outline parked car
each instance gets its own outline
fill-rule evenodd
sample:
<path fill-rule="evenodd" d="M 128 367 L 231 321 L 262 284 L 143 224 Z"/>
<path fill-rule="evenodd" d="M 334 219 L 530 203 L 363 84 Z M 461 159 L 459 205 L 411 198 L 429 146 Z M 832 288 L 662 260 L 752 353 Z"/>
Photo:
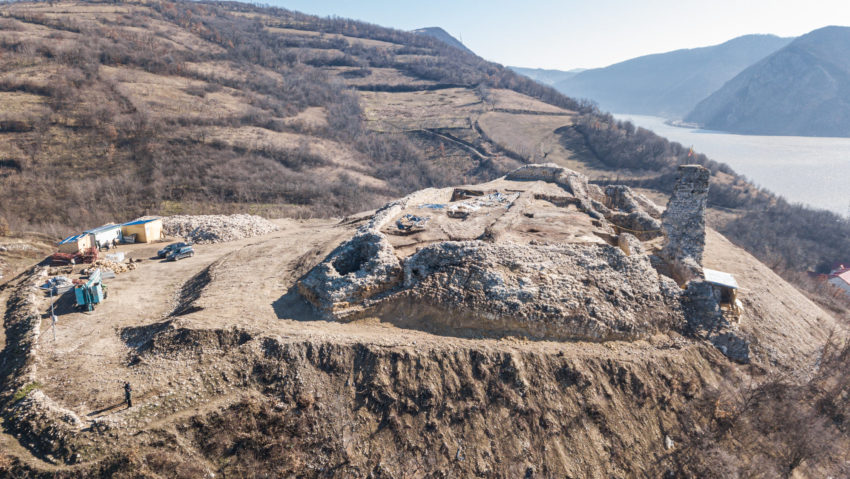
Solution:
<path fill-rule="evenodd" d="M 167 258 L 168 261 L 176 261 L 180 259 L 191 257 L 194 255 L 194 250 L 192 246 L 188 245 L 180 248 L 172 252 Z"/>
<path fill-rule="evenodd" d="M 175 251 L 179 250 L 179 249 L 187 246 L 191 246 L 189 243 L 179 242 L 168 245 L 163 248 L 159 250 L 157 254 L 159 258 L 165 258 Z"/>

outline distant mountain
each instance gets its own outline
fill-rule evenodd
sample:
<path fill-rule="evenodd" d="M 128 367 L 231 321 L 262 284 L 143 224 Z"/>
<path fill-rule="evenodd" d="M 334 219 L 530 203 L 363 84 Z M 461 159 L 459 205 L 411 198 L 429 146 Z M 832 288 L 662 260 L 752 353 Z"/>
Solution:
<path fill-rule="evenodd" d="M 850 136 L 850 27 L 831 26 L 816 30 L 796 39 L 790 44 L 748 68 L 732 79 L 716 92 L 698 104 L 686 119 L 710 128 L 738 133 L 755 134 L 813 136 Z"/>
<path fill-rule="evenodd" d="M 674 119 L 680 119 L 693 109 L 696 104 L 721 87 L 726 82 L 749 66 L 785 46 L 793 39 L 770 35 L 749 35 L 736 38 L 719 45 L 700 48 L 679 50 L 666 53 L 643 56 L 602 68 L 588 70 L 553 85 L 561 92 L 573 97 L 588 98 L 597 102 L 602 109 L 621 113 L 648 114 Z"/>
<path fill-rule="evenodd" d="M 474 53 L 464 45 L 464 44 L 440 27 L 427 27 L 414 30 L 411 32 L 413 33 L 426 35 L 437 39 L 449 45 L 470 53 Z"/>
<path fill-rule="evenodd" d="M 553 69 L 528 68 L 508 66 L 510 69 L 518 73 L 541 83 L 549 85 L 554 85 L 559 82 L 569 79 L 586 70 L 579 68 L 566 71 Z"/>

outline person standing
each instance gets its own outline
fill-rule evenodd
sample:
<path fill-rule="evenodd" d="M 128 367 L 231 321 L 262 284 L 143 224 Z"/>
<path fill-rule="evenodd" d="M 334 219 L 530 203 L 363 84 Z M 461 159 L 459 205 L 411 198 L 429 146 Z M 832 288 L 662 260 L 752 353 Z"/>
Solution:
<path fill-rule="evenodd" d="M 127 405 L 127 409 L 132 407 L 132 388 L 129 382 L 125 382 L 124 386 L 125 396 L 125 400 Z"/>

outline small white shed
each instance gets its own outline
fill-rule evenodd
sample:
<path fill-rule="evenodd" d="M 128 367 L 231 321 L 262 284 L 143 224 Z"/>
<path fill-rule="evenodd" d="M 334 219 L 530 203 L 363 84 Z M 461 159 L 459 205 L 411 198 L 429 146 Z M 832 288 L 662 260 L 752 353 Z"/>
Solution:
<path fill-rule="evenodd" d="M 121 225 L 115 224 L 109 224 L 89 230 L 83 233 L 92 236 L 92 246 L 104 245 L 108 243 L 112 243 L 113 240 L 121 240 Z"/>

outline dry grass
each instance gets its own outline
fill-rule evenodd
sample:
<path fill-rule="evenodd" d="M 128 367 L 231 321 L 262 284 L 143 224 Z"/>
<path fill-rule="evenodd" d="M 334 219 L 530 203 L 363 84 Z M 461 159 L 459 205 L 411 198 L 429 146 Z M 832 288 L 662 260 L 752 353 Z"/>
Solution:
<path fill-rule="evenodd" d="M 480 98 L 473 90 L 460 88 L 430 91 L 398 92 L 361 92 L 360 97 L 366 119 L 372 121 L 381 120 L 393 122 L 415 128 L 417 124 L 422 124 L 429 128 L 435 128 L 442 124 L 449 128 L 457 127 L 457 119 L 467 119 L 483 111 L 484 105 Z"/>
<path fill-rule="evenodd" d="M 499 109 L 549 113 L 565 114 L 572 115 L 576 113 L 543 102 L 520 93 L 511 90 L 501 89 L 491 89 L 487 91 L 486 100 L 492 104 L 494 108 Z"/>
<path fill-rule="evenodd" d="M 345 41 L 350 45 L 357 45 L 370 48 L 389 49 L 398 49 L 403 47 L 403 45 L 384 41 L 366 38 L 361 38 L 332 33 L 328 33 L 306 30 L 301 30 L 292 28 L 266 27 L 266 31 L 272 33 L 290 37 L 290 36 L 316 38 L 341 39 Z"/>
<path fill-rule="evenodd" d="M 4 116 L 25 116 L 35 114 L 42 114 L 46 112 L 46 106 L 44 97 L 32 94 L 20 92 L 0 92 L 0 119 Z"/>
<path fill-rule="evenodd" d="M 284 124 L 291 125 L 302 125 L 308 129 L 322 129 L 328 127 L 328 117 L 326 108 L 322 107 L 309 107 L 293 116 L 284 119 Z"/>
<path fill-rule="evenodd" d="M 16 92 L 0 94 L 0 108 L 18 120 L 25 113 L 41 109 L 22 128 L 18 121 L 4 133 L 0 152 L 14 160 L 0 175 L 0 193 L 7 192 L 0 210 L 16 228 L 75 228 L 77 223 L 94 224 L 157 211 L 158 205 L 231 209 L 241 201 L 246 210 L 257 204 L 281 205 L 298 212 L 312 208 L 315 214 L 345 214 L 422 187 L 493 178 L 516 164 L 474 130 L 475 117 L 493 106 L 481 100 L 479 65 L 465 65 L 466 57 L 446 59 L 437 43 L 418 35 L 364 26 L 352 34 L 319 20 L 279 11 L 246 12 L 254 7 L 168 3 L 160 4 L 105 5 L 67 2 L 55 4 L 13 4 L 1 6 L 0 33 L 9 45 L 0 55 L 0 84 Z M 552 112 L 549 106 L 526 97 L 493 90 L 497 107 Z M 398 89 L 427 88 L 439 83 L 466 84 L 470 87 L 393 93 L 357 91 L 350 87 L 374 85 Z M 244 17 L 254 18 L 269 27 L 259 33 Z M 111 201 L 94 204 L 104 190 Z M 55 209 L 56 202 L 71 206 Z"/>
<path fill-rule="evenodd" d="M 186 70 L 202 78 L 220 82 L 223 81 L 232 82 L 236 81 L 243 82 L 255 79 L 259 76 L 264 77 L 274 82 L 279 82 L 283 80 L 283 76 L 279 73 L 272 70 L 255 66 L 248 68 L 230 61 L 205 61 L 201 62 L 187 62 L 185 65 Z"/>
<path fill-rule="evenodd" d="M 206 88 L 208 83 L 179 76 L 166 76 L 141 71 L 108 67 L 101 67 L 102 75 L 119 83 L 118 89 L 137 109 L 142 108 L 153 112 L 162 117 L 169 118 L 180 118 L 221 119 L 247 113 L 250 108 L 238 91 L 224 87 L 219 91 L 204 93 L 202 97 L 186 92 L 194 90 L 200 92 Z"/>
<path fill-rule="evenodd" d="M 326 70 L 334 73 L 348 85 L 357 86 L 369 85 L 417 87 L 423 87 L 436 84 L 436 82 L 420 79 L 412 77 L 392 68 L 370 68 L 365 70 L 357 67 L 333 67 Z"/>

